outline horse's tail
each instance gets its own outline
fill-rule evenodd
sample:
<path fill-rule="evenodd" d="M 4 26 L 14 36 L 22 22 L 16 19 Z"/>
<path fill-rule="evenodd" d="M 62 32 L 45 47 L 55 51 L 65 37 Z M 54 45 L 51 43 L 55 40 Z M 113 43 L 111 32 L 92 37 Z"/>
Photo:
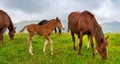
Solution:
<path fill-rule="evenodd" d="M 19 31 L 19 33 L 23 32 L 27 26 L 27 24 L 23 29 Z"/>

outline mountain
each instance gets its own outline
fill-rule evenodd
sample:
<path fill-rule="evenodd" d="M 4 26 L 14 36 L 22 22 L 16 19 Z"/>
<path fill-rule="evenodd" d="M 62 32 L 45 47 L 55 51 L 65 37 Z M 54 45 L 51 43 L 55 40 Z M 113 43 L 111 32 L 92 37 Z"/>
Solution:
<path fill-rule="evenodd" d="M 120 32 L 120 22 L 114 21 L 113 22 L 109 22 L 103 23 L 101 25 L 104 33 L 105 32 Z M 34 20 L 30 21 L 24 21 L 17 23 L 14 24 L 16 28 L 17 33 L 18 32 L 26 25 L 34 23 L 36 24 L 40 22 L 39 20 Z M 68 31 L 67 30 L 67 21 L 62 21 L 65 26 L 65 28 L 64 32 Z"/>
<path fill-rule="evenodd" d="M 101 24 L 102 28 L 104 32 L 120 32 L 120 22 L 114 21 L 113 22 L 109 22 Z"/>
<path fill-rule="evenodd" d="M 16 32 L 19 32 L 24 26 L 30 24 L 34 24 L 32 23 L 36 24 L 40 22 L 39 20 L 33 20 L 29 21 L 24 21 L 17 23 L 14 24 L 16 28 Z"/>

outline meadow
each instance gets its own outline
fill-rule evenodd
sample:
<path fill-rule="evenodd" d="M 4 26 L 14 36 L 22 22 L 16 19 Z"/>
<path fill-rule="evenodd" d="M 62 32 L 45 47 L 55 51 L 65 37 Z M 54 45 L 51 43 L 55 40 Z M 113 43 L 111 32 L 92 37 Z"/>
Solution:
<path fill-rule="evenodd" d="M 97 53 L 96 54 L 96 58 L 93 58 L 91 50 L 91 48 L 87 49 L 87 42 L 88 44 L 87 36 L 84 36 L 82 48 L 81 52 L 81 56 L 79 58 L 77 54 L 78 52 L 78 39 L 76 35 L 76 45 L 77 49 L 75 52 L 73 49 L 73 45 L 71 35 L 66 33 L 62 33 L 61 35 L 52 33 L 51 36 L 50 36 L 53 41 L 54 51 L 54 55 L 52 56 L 50 52 L 50 44 L 47 45 L 46 51 L 46 55 L 44 55 L 42 50 L 43 48 L 44 42 L 44 38 L 42 36 L 36 35 L 33 38 L 32 44 L 33 46 L 33 51 L 34 55 L 33 56 L 28 53 L 28 45 L 27 41 L 28 33 L 20 33 L 22 34 L 17 34 L 16 33 L 15 38 L 12 42 L 10 39 L 8 35 L 6 33 L 4 36 L 4 44 L 0 44 L 0 64 L 120 64 L 120 33 L 105 33 L 105 36 L 109 35 L 108 43 L 109 41 L 108 50 L 108 56 L 107 60 L 101 60 L 101 56 Z M 96 48 L 96 45 L 93 47 Z"/>

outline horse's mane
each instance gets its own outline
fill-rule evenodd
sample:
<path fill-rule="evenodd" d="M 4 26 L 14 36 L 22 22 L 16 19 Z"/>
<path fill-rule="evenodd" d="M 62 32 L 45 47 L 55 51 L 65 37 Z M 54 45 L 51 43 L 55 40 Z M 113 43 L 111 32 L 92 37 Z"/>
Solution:
<path fill-rule="evenodd" d="M 48 26 L 52 25 L 51 22 L 52 22 L 56 19 L 51 19 L 53 20 L 47 20 L 49 21 L 45 24 L 40 26 Z"/>
<path fill-rule="evenodd" d="M 93 14 L 88 11 L 83 11 L 82 15 L 83 14 L 90 17 L 92 18 L 90 19 L 93 24 L 93 30 L 97 43 L 100 44 L 102 38 L 103 40 L 104 37 L 103 32 L 101 27 L 96 20 Z"/>
<path fill-rule="evenodd" d="M 41 21 L 37 24 L 39 25 L 43 25 L 49 22 L 48 21 L 48 20 L 45 19 Z"/>
<path fill-rule="evenodd" d="M 93 15 L 92 14 L 93 18 L 92 17 L 93 21 L 93 30 L 95 34 L 94 33 L 97 43 L 100 44 L 101 43 L 101 39 L 105 38 L 104 37 L 103 32 L 101 27 L 98 23 Z"/>

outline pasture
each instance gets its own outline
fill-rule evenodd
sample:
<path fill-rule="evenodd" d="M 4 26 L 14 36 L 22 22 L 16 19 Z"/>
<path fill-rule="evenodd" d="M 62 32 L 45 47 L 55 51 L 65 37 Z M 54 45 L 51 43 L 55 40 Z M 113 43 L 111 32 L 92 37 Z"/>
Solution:
<path fill-rule="evenodd" d="M 78 40 L 76 35 L 76 45 L 77 49 L 75 52 L 73 49 L 73 45 L 71 35 L 66 33 L 62 33 L 62 35 L 52 33 L 51 36 L 50 36 L 53 41 L 54 55 L 52 56 L 50 52 L 50 44 L 47 45 L 46 51 L 46 55 L 43 54 L 44 38 L 42 36 L 36 35 L 33 38 L 33 51 L 34 55 L 33 56 L 28 53 L 28 45 L 27 41 L 28 33 L 22 33 L 20 34 L 15 34 L 15 39 L 12 41 L 10 41 L 10 39 L 8 35 L 6 34 L 4 34 L 4 45 L 0 44 L 0 64 L 120 64 L 120 33 L 105 33 L 105 37 L 107 35 L 109 35 L 108 43 L 109 41 L 108 50 L 108 59 L 106 60 L 101 60 L 101 58 L 99 54 L 97 52 L 96 57 L 95 59 L 94 59 L 91 52 L 91 46 L 88 50 L 87 47 L 87 42 L 88 44 L 87 36 L 84 36 L 82 48 L 81 52 L 81 56 L 79 58 L 77 54 L 78 52 Z M 94 49 L 96 47 L 95 45 Z"/>

